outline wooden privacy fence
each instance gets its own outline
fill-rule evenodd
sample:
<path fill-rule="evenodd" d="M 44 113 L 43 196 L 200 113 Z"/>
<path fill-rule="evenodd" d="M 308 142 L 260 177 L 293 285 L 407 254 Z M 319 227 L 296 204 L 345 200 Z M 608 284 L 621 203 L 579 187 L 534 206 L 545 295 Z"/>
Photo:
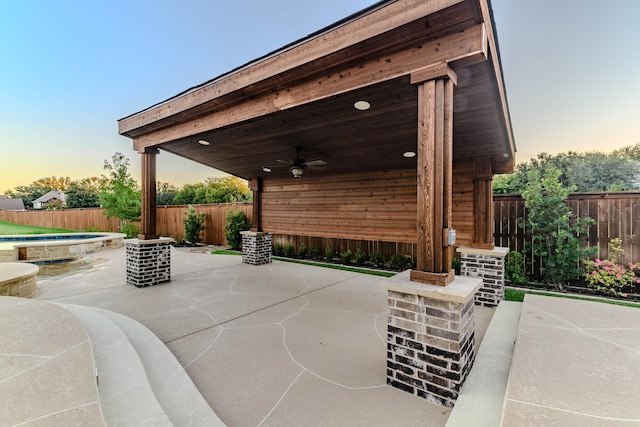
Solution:
<path fill-rule="evenodd" d="M 582 218 L 589 217 L 596 221 L 589 229 L 586 235 L 581 236 L 585 246 L 598 248 L 597 257 L 604 259 L 608 259 L 608 248 L 610 240 L 614 238 L 621 238 L 624 251 L 624 262 L 640 263 L 640 192 L 621 192 L 599 193 L 571 193 L 567 202 L 576 216 Z M 526 237 L 525 230 L 517 226 L 518 218 L 526 219 L 526 211 L 521 195 L 494 195 L 495 246 L 507 247 L 524 253 Z"/>
<path fill-rule="evenodd" d="M 120 222 L 115 218 L 107 218 L 101 208 L 88 208 L 86 209 L 44 210 L 30 211 L 10 211 L 0 210 L 0 220 L 18 224 L 52 228 L 61 228 L 81 231 L 90 228 L 94 228 L 104 231 L 118 231 Z M 212 244 L 226 244 L 224 227 L 226 222 L 226 212 L 240 210 L 252 221 L 252 203 L 231 203 L 229 204 L 218 204 L 194 205 L 197 214 L 203 213 L 207 214 L 206 227 L 203 236 L 203 243 Z M 157 207 L 157 231 L 160 235 L 174 238 L 178 241 L 184 239 L 184 226 L 183 219 L 188 207 L 183 205 Z"/>

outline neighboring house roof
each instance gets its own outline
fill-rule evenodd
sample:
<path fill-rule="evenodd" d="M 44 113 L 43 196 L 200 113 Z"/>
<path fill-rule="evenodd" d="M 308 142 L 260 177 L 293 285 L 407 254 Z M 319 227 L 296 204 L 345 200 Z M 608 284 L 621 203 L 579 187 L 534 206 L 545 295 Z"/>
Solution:
<path fill-rule="evenodd" d="M 17 199 L 9 198 L 5 196 L 0 196 L 0 210 L 6 210 L 17 211 L 26 210 L 22 199 Z"/>
<path fill-rule="evenodd" d="M 32 203 L 44 203 L 49 201 L 53 199 L 56 199 L 61 201 L 64 202 L 66 201 L 66 196 L 64 192 L 55 190 L 51 190 L 53 191 L 50 191 L 44 195 L 32 201 Z"/>

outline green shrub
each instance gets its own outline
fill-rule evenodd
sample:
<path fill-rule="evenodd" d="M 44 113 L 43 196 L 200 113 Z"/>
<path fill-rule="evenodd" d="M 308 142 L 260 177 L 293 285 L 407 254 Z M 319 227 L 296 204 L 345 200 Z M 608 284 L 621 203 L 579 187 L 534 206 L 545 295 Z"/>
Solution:
<path fill-rule="evenodd" d="M 311 246 L 309 250 L 309 256 L 310 258 L 315 260 L 319 258 L 321 252 L 321 248 L 317 246 Z"/>
<path fill-rule="evenodd" d="M 241 211 L 228 211 L 226 215 L 225 233 L 227 242 L 231 247 L 232 249 L 237 250 L 241 249 L 242 245 L 242 237 L 240 233 L 242 231 L 250 230 L 250 224 L 245 214 Z"/>
<path fill-rule="evenodd" d="M 386 264 L 386 260 L 384 256 L 378 252 L 375 252 L 375 251 L 370 254 L 369 261 L 372 266 L 376 267 L 380 267 L 385 265 Z"/>
<path fill-rule="evenodd" d="M 290 257 L 293 255 L 294 251 L 294 247 L 291 243 L 287 243 L 284 247 L 284 254 L 286 257 Z"/>
<path fill-rule="evenodd" d="M 367 255 L 358 248 L 354 256 L 355 263 L 357 266 L 361 266 L 365 263 L 367 259 Z"/>
<path fill-rule="evenodd" d="M 207 214 L 197 214 L 194 207 L 190 204 L 184 214 L 183 222 L 185 226 L 185 241 L 193 244 L 197 244 L 200 240 L 200 236 L 202 232 L 205 228 L 205 225 Z"/>
<path fill-rule="evenodd" d="M 86 232 L 102 232 L 102 230 L 100 228 L 96 227 L 88 227 L 83 230 Z"/>
<path fill-rule="evenodd" d="M 461 273 L 461 262 L 460 258 L 458 258 L 454 257 L 452 260 L 452 267 L 455 272 L 456 275 L 460 275 Z"/>
<path fill-rule="evenodd" d="M 391 258 L 390 263 L 390 269 L 398 271 L 403 271 L 412 268 L 413 264 L 411 258 L 400 254 L 396 254 Z"/>
<path fill-rule="evenodd" d="M 527 283 L 527 279 L 525 273 L 525 268 L 524 257 L 520 252 L 516 251 L 512 251 L 508 253 L 506 258 L 505 269 L 505 278 L 507 282 L 516 285 L 523 285 Z"/>
<path fill-rule="evenodd" d="M 140 233 L 140 228 L 136 225 L 130 222 L 125 221 L 122 225 L 120 232 L 125 234 L 127 238 L 137 238 Z"/>
<path fill-rule="evenodd" d="M 326 247 L 325 248 L 325 252 L 324 250 L 325 257 L 328 262 L 331 262 L 333 259 L 334 254 L 332 249 L 328 246 Z"/>
<path fill-rule="evenodd" d="M 275 242 L 274 245 L 273 250 L 273 254 L 277 256 L 282 256 L 283 254 L 284 248 L 282 243 L 280 242 Z"/>
<path fill-rule="evenodd" d="M 339 254 L 342 261 L 344 264 L 348 264 L 350 263 L 353 256 L 352 250 L 348 249 L 347 250 Z"/>
<path fill-rule="evenodd" d="M 298 247 L 297 254 L 300 258 L 305 258 L 307 254 L 307 249 L 306 245 L 302 244 Z"/>

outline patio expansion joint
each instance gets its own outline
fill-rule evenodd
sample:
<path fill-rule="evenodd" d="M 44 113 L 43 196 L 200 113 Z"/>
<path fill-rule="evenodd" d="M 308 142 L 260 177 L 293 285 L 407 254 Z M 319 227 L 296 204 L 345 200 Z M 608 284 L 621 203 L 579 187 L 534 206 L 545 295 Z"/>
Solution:
<path fill-rule="evenodd" d="M 172 339 L 165 342 L 165 344 L 205 331 L 219 326 L 224 329 L 224 325 L 234 321 L 277 306 L 305 296 L 331 287 L 342 283 L 351 279 L 351 277 L 325 286 L 316 288 L 304 293 L 298 294 L 279 294 L 282 295 L 292 295 L 291 298 L 286 299 L 252 311 L 220 322 L 216 322 L 216 324 L 208 327 L 206 327 Z M 192 305 L 202 300 L 210 297 L 204 297 L 206 298 L 201 298 L 195 301 Z M 255 295 L 254 293 L 249 295 Z"/>
<path fill-rule="evenodd" d="M 43 358 L 45 359 L 35 364 L 0 381 L 0 385 L 6 382 L 38 367 L 48 362 L 56 359 L 74 349 L 87 343 L 91 344 L 88 338 L 64 350 L 57 354 L 51 356 L 24 354 L 16 354 L 4 353 L 3 355 L 14 356 L 33 357 Z"/>

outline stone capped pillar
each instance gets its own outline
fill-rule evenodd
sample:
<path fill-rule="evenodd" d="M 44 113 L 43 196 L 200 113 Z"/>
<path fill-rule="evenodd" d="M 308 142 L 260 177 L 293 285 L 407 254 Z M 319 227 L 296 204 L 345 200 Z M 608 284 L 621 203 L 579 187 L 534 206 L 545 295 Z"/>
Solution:
<path fill-rule="evenodd" d="M 250 231 L 243 231 L 239 233 L 242 235 L 242 262 L 247 264 L 256 265 L 260 265 L 267 264 L 272 262 L 272 237 L 271 233 Z"/>
<path fill-rule="evenodd" d="M 153 286 L 163 282 L 170 281 L 171 277 L 171 245 L 174 239 L 168 238 L 159 238 L 146 240 L 134 239 L 129 239 L 125 240 L 126 255 L 126 274 L 127 284 L 139 287 Z"/>
<path fill-rule="evenodd" d="M 410 281 L 410 272 L 406 271 L 391 278 L 382 280 L 381 285 L 388 293 L 387 383 L 397 388 L 438 404 L 448 407 L 453 407 L 475 358 L 475 333 L 473 296 L 481 286 L 481 279 L 456 276 L 454 281 L 445 287 L 414 282 Z"/>
<path fill-rule="evenodd" d="M 482 279 L 483 284 L 474 297 L 475 304 L 490 307 L 495 307 L 504 299 L 505 276 L 505 260 L 510 248 L 500 247 L 496 247 L 492 249 L 481 249 L 469 247 L 460 247 L 456 251 L 460 253 L 461 269 L 461 275 L 471 277 Z"/>

